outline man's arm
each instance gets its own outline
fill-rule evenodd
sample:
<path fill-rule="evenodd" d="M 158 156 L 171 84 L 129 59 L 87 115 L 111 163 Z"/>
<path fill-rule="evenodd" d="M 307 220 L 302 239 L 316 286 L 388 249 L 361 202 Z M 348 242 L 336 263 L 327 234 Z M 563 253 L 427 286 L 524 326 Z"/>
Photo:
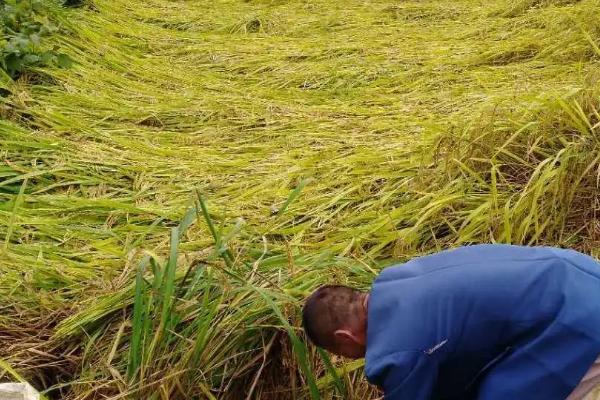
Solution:
<path fill-rule="evenodd" d="M 393 354 L 387 357 L 385 362 L 380 365 L 380 372 L 375 383 L 384 389 L 385 396 L 385 400 L 428 400 L 432 399 L 434 389 L 438 374 L 437 362 L 431 357 L 421 352 L 413 351 Z"/>
<path fill-rule="evenodd" d="M 539 400 L 565 400 L 577 385 L 589 366 L 593 363 L 597 356 L 590 349 L 590 338 L 585 335 L 559 323 L 555 323 L 549 327 L 537 337 L 515 348 L 510 354 L 491 369 L 484 377 L 479 387 L 477 399 L 482 400 L 497 400 L 516 399 Z"/>

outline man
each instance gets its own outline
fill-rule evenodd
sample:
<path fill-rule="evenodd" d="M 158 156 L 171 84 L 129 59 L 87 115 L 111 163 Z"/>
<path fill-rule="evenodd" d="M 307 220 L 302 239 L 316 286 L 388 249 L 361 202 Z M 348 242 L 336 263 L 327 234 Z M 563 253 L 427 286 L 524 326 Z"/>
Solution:
<path fill-rule="evenodd" d="M 383 388 L 386 400 L 463 400 L 468 399 L 501 400 L 579 400 L 600 383 L 600 363 L 594 364 L 600 353 L 600 265 L 592 258 L 574 251 L 543 247 L 525 247 L 502 245 L 478 245 L 455 249 L 416 259 L 400 266 L 386 268 L 375 281 L 369 294 L 342 286 L 323 286 L 308 298 L 303 311 L 304 328 L 312 342 L 336 354 L 352 358 L 366 357 L 365 374 L 370 382 Z"/>

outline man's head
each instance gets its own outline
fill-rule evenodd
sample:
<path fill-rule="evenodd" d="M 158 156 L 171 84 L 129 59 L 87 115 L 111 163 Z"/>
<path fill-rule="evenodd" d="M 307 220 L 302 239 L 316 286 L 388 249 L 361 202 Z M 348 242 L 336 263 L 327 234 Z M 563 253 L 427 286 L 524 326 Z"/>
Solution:
<path fill-rule="evenodd" d="M 345 286 L 323 286 L 314 292 L 306 301 L 303 311 L 303 324 L 306 334 L 314 344 L 336 354 L 351 358 L 359 358 L 364 357 L 366 349 L 367 313 L 368 294 Z"/>

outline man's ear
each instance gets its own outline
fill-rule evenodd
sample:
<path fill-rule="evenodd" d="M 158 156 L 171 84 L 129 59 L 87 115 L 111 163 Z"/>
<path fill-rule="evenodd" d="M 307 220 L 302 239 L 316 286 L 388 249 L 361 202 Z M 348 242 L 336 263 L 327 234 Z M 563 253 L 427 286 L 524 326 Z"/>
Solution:
<path fill-rule="evenodd" d="M 334 332 L 334 337 L 341 342 L 345 343 L 360 344 L 360 342 L 357 337 L 352 331 L 345 329 L 339 329 Z"/>

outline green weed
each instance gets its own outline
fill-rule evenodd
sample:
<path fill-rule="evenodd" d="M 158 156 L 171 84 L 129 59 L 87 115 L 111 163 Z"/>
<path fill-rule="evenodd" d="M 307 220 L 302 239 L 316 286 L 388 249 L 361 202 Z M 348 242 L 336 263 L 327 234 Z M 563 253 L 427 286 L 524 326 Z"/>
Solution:
<path fill-rule="evenodd" d="M 34 67 L 56 65 L 60 67 L 68 67 L 72 65 L 72 60 L 67 54 L 60 52 L 56 46 L 49 48 L 47 44 L 43 43 L 45 37 L 57 32 L 58 27 L 51 22 L 48 17 L 48 11 L 44 4 L 41 0 L 2 0 L 0 4 L 0 68 L 6 72 L 10 77 L 15 78 L 28 69 Z"/>

